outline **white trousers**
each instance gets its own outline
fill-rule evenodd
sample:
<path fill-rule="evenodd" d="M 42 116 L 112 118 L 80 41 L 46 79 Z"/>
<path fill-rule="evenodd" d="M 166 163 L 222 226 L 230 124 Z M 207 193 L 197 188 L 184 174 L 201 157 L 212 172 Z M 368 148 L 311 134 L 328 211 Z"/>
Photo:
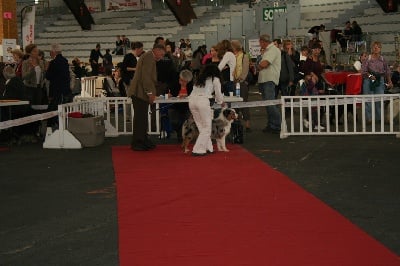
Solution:
<path fill-rule="evenodd" d="M 208 151 L 213 152 L 213 147 L 211 139 L 212 121 L 212 111 L 208 97 L 202 96 L 191 96 L 189 100 L 189 108 L 193 116 L 193 118 L 199 131 L 199 135 L 193 148 L 192 153 L 206 153 L 208 149 Z"/>

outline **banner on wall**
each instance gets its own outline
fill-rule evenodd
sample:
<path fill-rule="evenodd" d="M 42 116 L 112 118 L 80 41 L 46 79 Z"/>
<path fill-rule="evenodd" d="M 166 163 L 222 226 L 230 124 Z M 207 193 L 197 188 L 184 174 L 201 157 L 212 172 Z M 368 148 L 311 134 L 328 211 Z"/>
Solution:
<path fill-rule="evenodd" d="M 106 7 L 106 11 L 131 10 L 135 10 L 152 9 L 152 5 L 151 0 L 107 0 L 105 1 Z"/>
<path fill-rule="evenodd" d="M 260 49 L 259 39 L 250 39 L 248 40 L 249 44 L 249 53 L 252 59 L 253 58 L 257 58 L 257 56 L 261 54 L 260 51 L 261 47 Z"/>
<path fill-rule="evenodd" d="M 25 11 L 22 15 L 22 46 L 24 47 L 29 44 L 34 43 L 34 37 L 35 17 L 35 6 L 30 6 L 25 9 Z"/>
<path fill-rule="evenodd" d="M 12 63 L 14 63 L 13 57 L 11 53 L 11 50 L 15 48 L 16 48 L 16 39 L 3 39 L 2 42 L 2 50 L 3 62 L 7 64 Z"/>
<path fill-rule="evenodd" d="M 83 2 L 86 4 L 86 5 L 90 13 L 100 12 L 102 10 L 101 5 L 102 4 L 101 1 L 97 0 L 87 0 Z"/>

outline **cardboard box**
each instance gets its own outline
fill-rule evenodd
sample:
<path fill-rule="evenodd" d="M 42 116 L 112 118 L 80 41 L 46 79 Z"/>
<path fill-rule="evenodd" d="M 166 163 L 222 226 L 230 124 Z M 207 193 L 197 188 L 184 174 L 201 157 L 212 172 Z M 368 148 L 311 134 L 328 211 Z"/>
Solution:
<path fill-rule="evenodd" d="M 104 118 L 101 116 L 94 116 L 96 117 L 76 118 L 68 118 L 68 128 L 69 132 L 75 136 L 81 143 L 83 147 L 92 147 L 100 145 L 104 142 L 105 132 Z"/>

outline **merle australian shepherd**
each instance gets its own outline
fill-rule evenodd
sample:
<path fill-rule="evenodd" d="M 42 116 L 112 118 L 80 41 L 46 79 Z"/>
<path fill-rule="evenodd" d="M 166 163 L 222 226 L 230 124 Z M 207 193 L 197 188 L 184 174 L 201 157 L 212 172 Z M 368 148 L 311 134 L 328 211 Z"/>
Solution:
<path fill-rule="evenodd" d="M 231 108 L 223 108 L 217 118 L 212 119 L 212 129 L 211 138 L 216 140 L 218 151 L 222 151 L 226 152 L 230 151 L 226 148 L 225 138 L 230 132 L 232 122 L 237 118 L 237 114 L 235 110 Z M 191 115 L 184 123 L 182 127 L 182 138 L 183 136 L 182 148 L 185 153 L 189 152 L 188 146 L 191 142 L 197 139 L 199 132 L 194 120 Z"/>

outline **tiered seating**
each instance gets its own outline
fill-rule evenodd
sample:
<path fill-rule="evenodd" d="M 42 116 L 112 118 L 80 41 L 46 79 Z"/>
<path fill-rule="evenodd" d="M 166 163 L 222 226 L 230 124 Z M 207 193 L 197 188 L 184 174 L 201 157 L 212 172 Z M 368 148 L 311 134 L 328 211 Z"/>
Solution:
<path fill-rule="evenodd" d="M 320 1 L 314 1 L 314 3 L 310 3 L 305 5 L 301 3 L 305 1 L 300 1 L 300 7 L 301 13 L 305 13 L 312 12 L 316 13 L 317 12 L 321 12 L 328 11 L 333 13 L 334 12 L 352 9 L 357 2 L 357 1 L 352 0 L 349 0 L 345 1 L 329 1 L 329 3 L 321 4 Z"/>
<path fill-rule="evenodd" d="M 168 27 L 164 27 L 160 29 L 160 21 L 154 23 L 154 25 L 148 24 L 149 17 L 161 18 L 153 14 L 160 11 L 120 11 L 116 12 L 98 13 L 92 14 L 96 23 L 92 27 L 92 31 L 82 31 L 72 14 L 62 15 L 60 18 L 62 22 L 57 21 L 51 25 L 46 27 L 44 32 L 39 33 L 35 41 L 42 49 L 47 50 L 51 43 L 61 43 L 63 47 L 63 54 L 70 62 L 76 56 L 80 57 L 82 62 L 88 62 L 90 51 L 94 48 L 96 43 L 101 43 L 103 52 L 105 48 L 114 49 L 115 45 L 116 35 L 125 35 L 132 41 L 142 41 L 146 50 L 151 49 L 155 38 L 160 35 L 166 38 L 170 38 L 182 28 L 176 21 L 170 12 L 166 15 L 162 16 L 163 26 L 168 25 Z M 122 57 L 114 56 L 115 62 L 121 61 Z"/>
<path fill-rule="evenodd" d="M 395 48 L 395 41 L 394 39 L 400 30 L 400 12 L 394 13 L 384 13 L 382 9 L 378 6 L 364 9 L 363 15 L 350 17 L 352 21 L 354 20 L 358 22 L 362 29 L 364 33 L 368 33 L 370 41 L 380 41 L 382 44 L 382 53 L 387 61 L 391 63 L 396 61 Z"/>
<path fill-rule="evenodd" d="M 198 44 L 205 44 L 206 32 L 212 32 L 216 33 L 218 29 L 218 25 L 230 26 L 230 17 L 233 15 L 240 15 L 243 9 L 248 4 L 242 4 L 223 9 L 219 9 L 203 6 L 195 7 L 195 12 L 198 18 L 191 24 L 185 27 L 180 26 L 172 14 L 170 10 L 120 11 L 96 13 L 92 14 L 96 23 L 92 26 L 92 30 L 88 31 L 82 31 L 72 14 L 62 15 L 50 25 L 46 25 L 43 32 L 37 33 L 35 42 L 40 48 L 44 50 L 48 49 L 51 43 L 60 43 L 63 48 L 63 54 L 70 62 L 76 56 L 80 58 L 82 62 L 88 62 L 90 50 L 94 48 L 96 43 L 101 43 L 103 52 L 105 48 L 114 49 L 115 45 L 116 35 L 125 35 L 132 41 L 139 41 L 143 42 L 145 50 L 151 49 L 155 38 L 159 36 L 177 41 L 181 38 L 188 38 L 192 40 L 193 48 Z M 113 55 L 114 62 L 119 62 L 123 58 Z M 205 25 L 210 25 L 207 27 L 201 27 Z"/>
<path fill-rule="evenodd" d="M 234 4 L 220 10 L 207 7 L 202 7 L 203 11 L 202 16 L 197 16 L 201 19 L 194 20 L 192 24 L 188 28 L 178 33 L 174 39 L 187 38 L 191 40 L 192 44 L 192 48 L 195 49 L 200 45 L 207 44 L 206 36 L 212 35 L 217 37 L 218 39 L 222 39 L 223 37 L 218 36 L 218 27 L 223 27 L 227 29 L 226 32 L 227 33 L 231 32 L 230 28 L 231 26 L 231 17 L 241 15 L 244 9 L 248 7 L 247 3 L 243 4 Z M 196 10 L 197 15 L 198 10 L 199 6 Z M 210 46 L 210 43 L 207 45 Z"/>
<path fill-rule="evenodd" d="M 325 24 L 328 30 L 333 28 L 340 29 L 344 28 L 344 22 L 348 20 L 352 21 L 355 20 L 360 25 L 368 40 L 373 41 L 377 40 L 383 43 L 382 52 L 389 62 L 393 62 L 395 58 L 394 36 L 400 31 L 400 13 L 384 13 L 377 3 L 373 1 L 363 0 L 358 1 L 350 0 L 323 0 L 319 1 L 309 0 L 300 0 L 301 10 L 301 24 L 299 28 L 295 29 L 289 29 L 288 35 L 293 37 L 302 36 L 307 36 L 307 32 L 311 27 L 316 25 Z M 354 10 L 359 10 L 359 14 L 354 14 Z"/>
<path fill-rule="evenodd" d="M 301 0 L 299 1 L 302 7 L 303 6 L 315 6 L 315 5 L 319 6 L 323 6 L 337 4 L 341 4 L 351 2 L 357 2 L 355 1 L 337 0 L 321 0 L 317 1 L 313 0 Z"/>
<path fill-rule="evenodd" d="M 57 42 L 63 45 L 63 53 L 70 61 L 76 56 L 87 62 L 90 52 L 98 42 L 102 44 L 102 51 L 106 48 L 114 49 L 116 35 L 125 35 L 132 41 L 143 41 L 145 50 L 151 49 L 155 38 L 159 36 L 177 41 L 181 38 L 191 38 L 194 50 L 198 45 L 206 43 L 206 38 L 212 36 L 220 40 L 221 27 L 229 35 L 231 31 L 231 22 L 233 16 L 241 16 L 243 11 L 247 8 L 248 3 L 226 6 L 222 9 L 207 6 L 195 7 L 195 12 L 198 17 L 193 23 L 183 27 L 179 25 L 170 10 L 121 11 L 97 13 L 92 14 L 96 23 L 90 31 L 82 31 L 71 14 L 61 16 L 59 20 L 45 27 L 45 31 L 37 34 L 36 43 L 43 49 L 48 48 L 51 43 Z M 300 0 L 301 9 L 301 18 L 300 27 L 295 29 L 289 29 L 288 36 L 293 37 L 305 37 L 309 28 L 316 25 L 325 24 L 327 29 L 342 28 L 346 20 L 356 20 L 365 32 L 369 33 L 373 40 L 377 39 L 383 42 L 383 53 L 391 53 L 394 49 L 394 32 L 400 31 L 400 13 L 390 14 L 384 14 L 376 3 L 372 4 L 367 0 L 322 0 L 318 1 L 310 0 Z M 364 14 L 351 17 L 350 13 L 354 15 L 354 10 L 358 10 Z M 123 59 L 114 56 L 115 63 Z M 370 8 L 361 8 L 367 3 Z"/>
<path fill-rule="evenodd" d="M 356 0 L 323 0 L 319 1 L 307 0 L 299 0 L 300 5 L 301 19 L 299 28 L 288 29 L 288 35 L 292 37 L 302 36 L 306 36 L 309 29 L 314 26 L 323 24 L 327 26 L 327 30 L 334 20 L 343 20 L 343 24 L 347 19 L 345 14 L 349 11 L 353 12 L 358 8 L 354 8 L 362 2 L 366 2 L 369 0 L 354 1 Z"/>

